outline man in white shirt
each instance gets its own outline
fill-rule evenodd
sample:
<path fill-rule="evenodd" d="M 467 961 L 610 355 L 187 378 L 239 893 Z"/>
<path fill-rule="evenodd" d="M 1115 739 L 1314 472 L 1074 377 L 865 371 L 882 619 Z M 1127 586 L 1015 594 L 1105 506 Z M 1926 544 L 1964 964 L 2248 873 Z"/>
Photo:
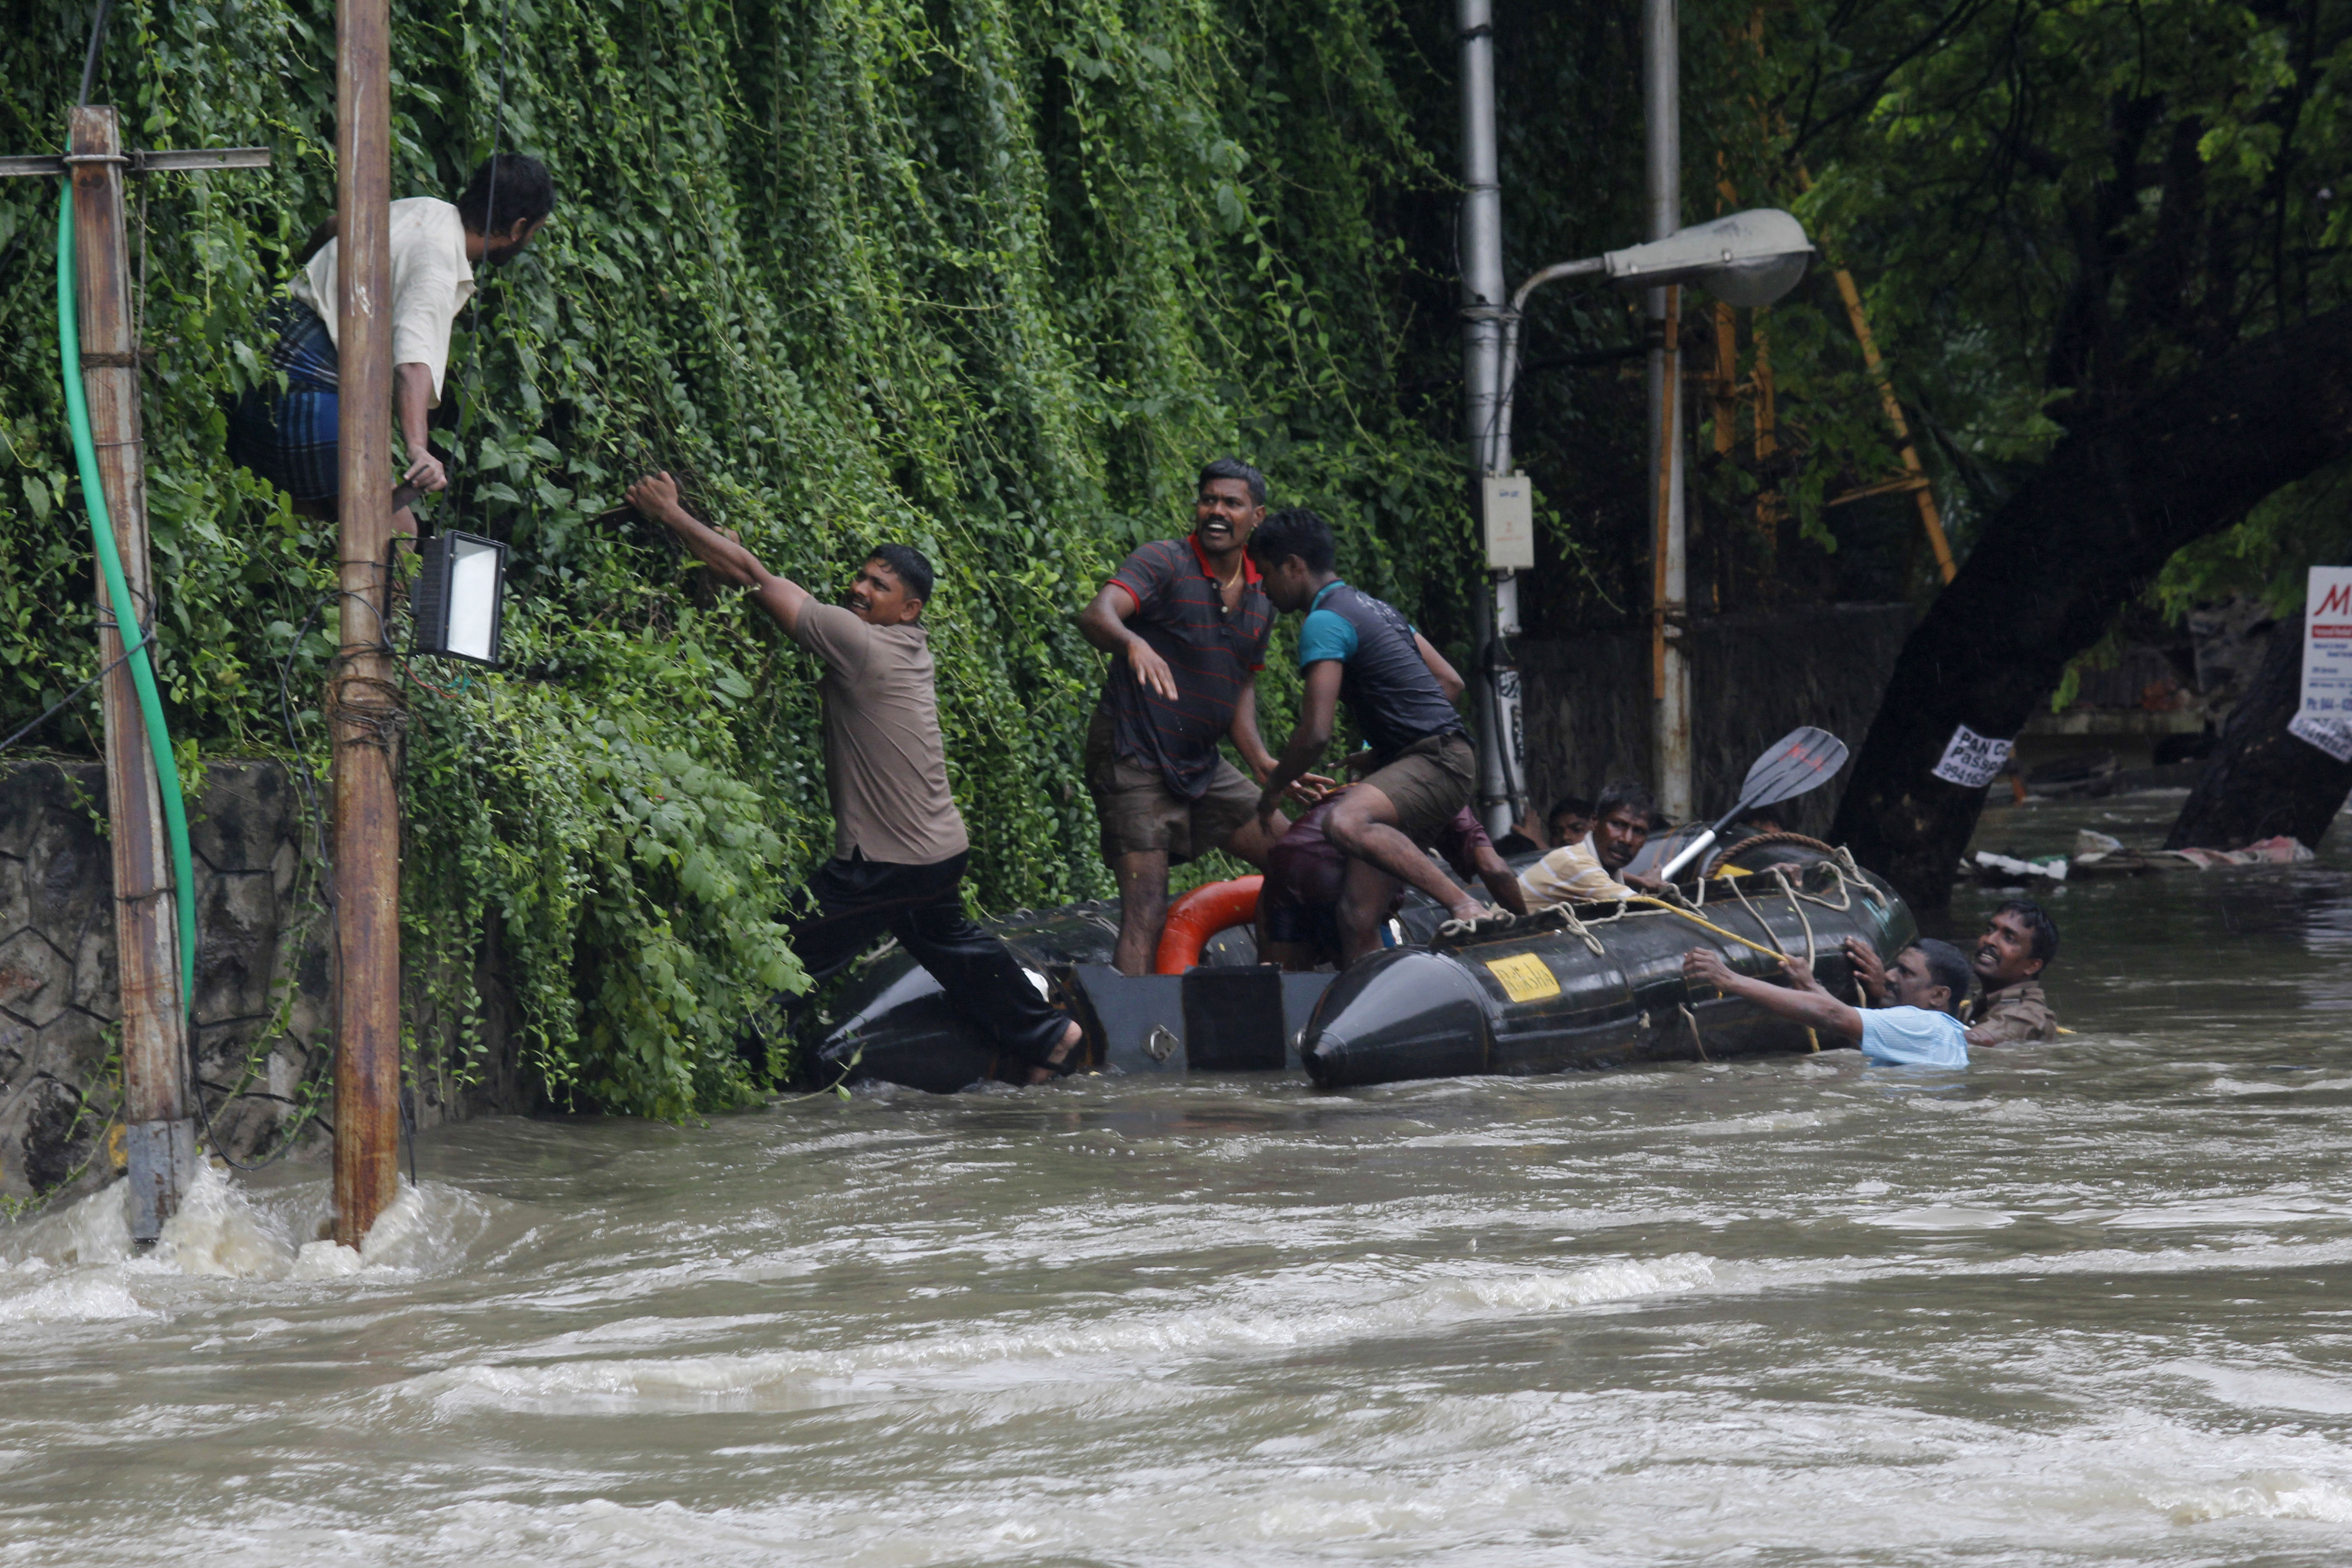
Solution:
<path fill-rule="evenodd" d="M 1651 798 L 1637 785 L 1620 782 L 1606 787 L 1595 805 L 1593 828 L 1581 839 L 1562 845 L 1528 868 L 1520 875 L 1520 887 L 1530 910 L 1573 902 L 1603 902 L 1633 898 L 1638 891 L 1655 891 L 1655 880 L 1643 877 L 1622 881 L 1616 875 L 1638 855 L 1646 843 L 1652 809 Z"/>
<path fill-rule="evenodd" d="M 1682 967 L 1687 987 L 1710 986 L 1726 994 L 1742 997 L 1765 1011 L 1857 1044 L 1871 1064 L 1965 1068 L 1969 1061 L 1965 1027 L 1956 1014 L 1970 989 L 1971 971 L 1968 959 L 1948 942 L 1924 938 L 1903 949 L 1883 973 L 1889 1004 L 1860 1010 L 1829 994 L 1801 958 L 1784 958 L 1789 986 L 1738 974 L 1712 949 L 1693 949 L 1685 954 Z M 1862 943 L 1849 938 L 1849 959 Z"/>
<path fill-rule="evenodd" d="M 427 446 L 427 419 L 442 398 L 454 321 L 474 291 L 477 263 L 502 264 L 522 251 L 551 210 L 554 192 L 546 169 L 537 159 L 512 153 L 485 161 L 456 204 L 418 196 L 391 203 L 391 307 L 396 415 L 408 461 L 401 483 L 425 494 L 446 488 L 446 469 Z M 232 416 L 232 457 L 288 491 L 306 515 L 332 517 L 340 488 L 338 244 L 330 220 L 327 238 L 292 281 L 271 318 L 278 336 L 268 357 L 285 385 L 255 387 L 241 397 Z M 393 520 L 396 531 L 414 533 L 414 519 L 404 506 Z"/>

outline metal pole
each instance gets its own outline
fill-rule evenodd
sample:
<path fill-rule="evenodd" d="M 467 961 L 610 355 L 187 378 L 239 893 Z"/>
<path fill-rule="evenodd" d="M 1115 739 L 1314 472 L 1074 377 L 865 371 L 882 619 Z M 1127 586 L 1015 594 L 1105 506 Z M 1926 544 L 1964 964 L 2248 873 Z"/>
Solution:
<path fill-rule="evenodd" d="M 1927 475 L 1888 373 L 1876 348 L 1859 292 L 1850 271 L 1839 267 L 1833 276 L 1865 362 L 1866 369 L 1879 390 L 1883 411 L 1897 440 L 1900 458 L 1942 581 L 1948 584 L 1956 577 L 1957 567 Z"/>
<path fill-rule="evenodd" d="M 1646 310 L 1655 327 L 1648 366 L 1651 473 L 1662 476 L 1662 518 L 1654 548 L 1653 629 L 1656 709 L 1653 761 L 1661 809 L 1673 820 L 1688 820 L 1693 815 L 1691 713 L 1688 661 L 1684 634 L 1686 594 L 1686 504 L 1683 437 L 1675 428 L 1668 400 L 1680 396 L 1679 349 L 1667 344 L 1668 290 L 1658 288 L 1645 293 Z M 1681 228 L 1679 178 L 1678 0 L 1644 0 L 1643 16 L 1646 187 L 1650 239 L 1665 239 Z"/>
<path fill-rule="evenodd" d="M 159 781 L 102 571 L 98 583 L 100 658 L 110 672 L 101 687 L 119 975 L 130 1225 L 134 1241 L 150 1245 L 179 1205 L 195 1170 L 194 1127 L 186 1094 L 187 1039 L 169 856 Z M 126 164 L 116 110 L 104 105 L 72 110 L 68 169 L 72 175 L 81 368 L 100 479 L 130 593 L 142 618 L 152 622 L 154 603 L 145 508 L 139 360 L 133 325 L 123 189 Z"/>
<path fill-rule="evenodd" d="M 393 403 L 389 230 L 388 0 L 339 0 L 337 46 L 338 343 L 343 437 L 340 448 L 340 661 L 329 692 L 334 758 L 337 1023 L 335 1106 L 335 1238 L 356 1247 L 397 1192 L 399 1031 L 398 811 L 394 773 L 396 731 L 384 627 L 393 487 L 387 426 Z"/>
<path fill-rule="evenodd" d="M 1504 273 L 1490 0 L 1456 0 L 1461 88 L 1464 195 L 1459 233 L 1466 426 L 1474 476 L 1507 474 L 1510 463 L 1508 413 L 1511 391 L 1498 377 L 1507 288 Z M 1489 831 L 1498 837 L 1508 830 L 1523 807 L 1524 742 L 1519 676 L 1507 641 L 1518 633 L 1518 584 L 1511 572 L 1491 573 L 1492 596 L 1477 595 L 1474 605 L 1474 632 L 1479 646 L 1476 714 L 1483 742 L 1480 748 L 1479 815 Z"/>

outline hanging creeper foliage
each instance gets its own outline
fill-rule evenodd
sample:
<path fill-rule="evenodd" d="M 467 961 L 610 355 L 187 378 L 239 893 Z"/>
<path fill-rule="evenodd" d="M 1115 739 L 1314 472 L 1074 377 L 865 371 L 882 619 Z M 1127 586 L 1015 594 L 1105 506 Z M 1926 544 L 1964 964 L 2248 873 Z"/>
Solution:
<path fill-rule="evenodd" d="M 830 595 L 876 541 L 911 542 L 940 565 L 930 618 L 953 785 L 972 829 L 978 896 L 992 904 L 1045 904 L 1104 890 L 1077 750 L 1100 670 L 1072 616 L 1126 549 L 1187 527 L 1193 470 L 1228 452 L 1265 468 L 1281 502 L 1315 504 L 1339 521 L 1351 577 L 1407 605 L 1454 589 L 1468 537 L 1451 443 L 1396 395 L 1403 253 L 1373 220 L 1401 193 L 1444 184 L 1410 142 L 1386 65 L 1396 18 L 1360 0 L 457 0 L 397 9 L 394 64 L 394 194 L 451 195 L 493 143 L 543 158 L 559 185 L 556 215 L 520 262 L 485 272 L 479 306 L 461 318 L 436 435 L 454 477 L 434 519 L 512 543 L 507 667 L 488 676 L 419 668 L 409 689 L 403 904 L 412 1016 L 478 1020 L 478 975 L 494 968 L 516 1001 L 526 1063 L 556 1102 L 677 1118 L 744 1097 L 731 1032 L 760 997 L 801 982 L 779 921 L 782 891 L 829 847 L 812 665 L 617 503 L 630 477 L 660 467 L 772 564 Z M 336 640 L 333 534 L 226 460 L 224 402 L 268 376 L 262 312 L 332 201 L 332 7 L 323 0 L 121 0 L 98 90 L 144 147 L 269 143 L 268 174 L 152 177 L 139 187 L 153 539 L 172 727 L 209 752 L 324 754 L 315 710 Z M 52 192 L 18 180 L 0 189 L 0 719 L 30 716 L 90 671 L 86 537 L 68 474 L 41 278 Z M 0 38 L 0 142 L 22 151 L 55 144 L 80 69 L 84 9 L 19 2 Z M 278 713 L 281 668 L 296 710 L 292 742 Z"/>

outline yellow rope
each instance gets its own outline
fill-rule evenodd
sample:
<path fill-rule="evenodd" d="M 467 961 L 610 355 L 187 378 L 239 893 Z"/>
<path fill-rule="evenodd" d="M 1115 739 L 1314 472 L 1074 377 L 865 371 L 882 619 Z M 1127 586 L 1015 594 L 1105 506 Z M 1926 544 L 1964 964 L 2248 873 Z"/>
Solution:
<path fill-rule="evenodd" d="M 1651 905 L 1688 921 L 1716 934 L 1779 961 L 1785 962 L 1789 955 L 1778 949 L 1765 946 L 1703 918 L 1696 913 L 1661 899 L 1637 894 L 1633 901 Z"/>

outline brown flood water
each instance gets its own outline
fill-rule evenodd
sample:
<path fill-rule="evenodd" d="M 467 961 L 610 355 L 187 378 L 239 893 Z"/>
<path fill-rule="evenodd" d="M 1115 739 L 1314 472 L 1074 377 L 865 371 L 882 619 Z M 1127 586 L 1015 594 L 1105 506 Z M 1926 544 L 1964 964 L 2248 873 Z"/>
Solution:
<path fill-rule="evenodd" d="M 210 1188 L 167 1258 L 125 1259 L 110 1196 L 0 1233 L 0 1563 L 2340 1563 L 2352 1515 L 2352 1181 L 2340 1156 L 2352 1125 L 2352 830 L 2315 866 L 2070 886 L 2052 898 L 2066 942 L 2050 988 L 2074 1036 L 2054 1046 L 1979 1055 L 1966 1075 L 1864 1068 L 1855 1054 L 1524 1080 L 1449 1080 L 1333 1095 L 1275 1078 L 1171 1084 L 1111 1079 L 942 1099 L 892 1089 L 674 1128 L 621 1121 L 472 1123 L 422 1140 L 421 1176 L 356 1273 L 295 1251 L 325 1207 L 323 1173 L 298 1168 L 254 1189 Z M 1995 813 L 1981 841 L 2014 852 L 2065 848 L 2082 825 L 2154 843 L 2178 795 Z M 1995 895 L 1969 891 L 1958 912 L 1970 929 Z"/>

